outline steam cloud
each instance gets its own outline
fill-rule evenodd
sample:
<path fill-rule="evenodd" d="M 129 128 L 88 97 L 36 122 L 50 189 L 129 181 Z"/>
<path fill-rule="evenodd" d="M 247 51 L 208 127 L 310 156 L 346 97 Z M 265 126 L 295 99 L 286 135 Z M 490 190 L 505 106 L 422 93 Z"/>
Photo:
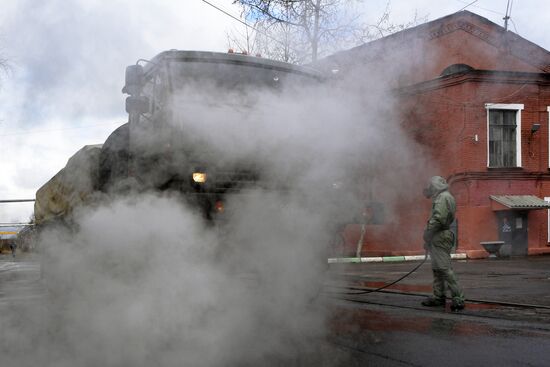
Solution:
<path fill-rule="evenodd" d="M 254 90 L 223 95 L 216 94 L 212 88 L 201 95 L 193 88 L 181 92 L 173 101 L 176 125 L 189 139 L 188 144 L 204 144 L 223 153 L 223 164 L 236 164 L 245 160 L 261 166 L 265 176 L 285 183 L 285 190 L 252 190 L 228 199 L 228 224 L 218 230 L 206 226 L 196 211 L 177 196 L 169 194 L 145 194 L 108 201 L 96 207 L 83 208 L 75 214 L 75 229 L 53 229 L 43 232 L 41 245 L 45 252 L 45 276 L 50 292 L 44 303 L 22 306 L 16 319 L 0 318 L 3 340 L 2 357 L 8 365 L 85 366 L 188 366 L 333 365 L 318 349 L 326 333 L 325 320 L 328 308 L 317 295 L 326 267 L 327 247 L 334 230 L 332 223 L 356 210 L 368 197 L 368 183 L 381 189 L 378 199 L 385 202 L 390 216 L 395 203 L 405 195 L 402 185 L 405 176 L 411 186 L 426 178 L 418 169 L 413 176 L 409 169 L 418 165 L 418 149 L 400 130 L 391 97 L 382 93 L 358 94 L 355 85 L 330 85 L 329 89 L 319 86 L 273 92 Z M 341 182 L 347 189 L 335 198 L 330 191 Z M 193 102 L 196 98 L 206 105 L 211 101 L 209 108 L 197 108 Z M 244 100 L 248 101 L 248 109 L 238 108 Z"/>

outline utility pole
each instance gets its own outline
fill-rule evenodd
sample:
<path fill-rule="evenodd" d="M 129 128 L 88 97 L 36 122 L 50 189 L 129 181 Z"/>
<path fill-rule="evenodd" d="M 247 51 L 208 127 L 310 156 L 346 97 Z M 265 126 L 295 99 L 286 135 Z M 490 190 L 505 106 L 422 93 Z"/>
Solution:
<path fill-rule="evenodd" d="M 506 32 L 508 29 L 508 21 L 510 18 L 509 12 L 510 6 L 510 0 L 508 0 L 507 3 L 506 15 L 505 16 L 503 19 L 504 21 L 504 26 Z M 510 12 L 511 14 L 511 11 Z"/>

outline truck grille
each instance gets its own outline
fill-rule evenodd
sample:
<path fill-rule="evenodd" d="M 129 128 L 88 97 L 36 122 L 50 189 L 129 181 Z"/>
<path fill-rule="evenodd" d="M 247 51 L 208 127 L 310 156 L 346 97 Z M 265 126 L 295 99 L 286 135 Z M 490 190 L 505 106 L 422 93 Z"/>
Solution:
<path fill-rule="evenodd" d="M 259 181 L 259 176 L 256 172 L 247 170 L 242 170 L 238 171 L 217 171 L 213 177 L 212 176 L 213 181 L 212 183 L 214 188 L 217 192 L 219 190 L 238 189 L 251 186 L 255 184 Z"/>

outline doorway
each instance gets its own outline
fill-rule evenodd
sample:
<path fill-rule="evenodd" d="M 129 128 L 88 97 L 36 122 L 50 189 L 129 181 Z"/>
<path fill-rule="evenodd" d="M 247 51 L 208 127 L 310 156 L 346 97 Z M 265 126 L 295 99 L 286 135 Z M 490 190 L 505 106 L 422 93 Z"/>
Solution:
<path fill-rule="evenodd" d="M 502 251 L 505 252 L 500 255 L 525 256 L 528 254 L 528 211 L 520 211 L 510 210 L 506 211 L 498 212 L 499 240 L 504 241 L 505 245 Z"/>

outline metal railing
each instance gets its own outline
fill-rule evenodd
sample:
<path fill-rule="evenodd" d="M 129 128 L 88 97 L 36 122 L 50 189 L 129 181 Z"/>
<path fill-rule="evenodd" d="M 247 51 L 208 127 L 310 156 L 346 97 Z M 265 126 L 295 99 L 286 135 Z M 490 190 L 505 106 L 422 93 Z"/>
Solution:
<path fill-rule="evenodd" d="M 34 223 L 33 223 L 13 222 L 15 223 L 0 223 L 0 228 L 11 227 L 17 227 L 34 226 Z M 9 200 L 0 200 L 0 203 L 14 203 L 29 202 L 33 202 L 36 200 L 34 199 L 13 199 Z"/>
<path fill-rule="evenodd" d="M 11 200 L 0 200 L 0 203 L 12 203 L 29 202 L 33 202 L 36 200 L 34 199 L 15 199 Z"/>
<path fill-rule="evenodd" d="M 32 226 L 36 225 L 33 223 L 0 223 L 0 228 L 11 227 L 19 227 Z"/>

